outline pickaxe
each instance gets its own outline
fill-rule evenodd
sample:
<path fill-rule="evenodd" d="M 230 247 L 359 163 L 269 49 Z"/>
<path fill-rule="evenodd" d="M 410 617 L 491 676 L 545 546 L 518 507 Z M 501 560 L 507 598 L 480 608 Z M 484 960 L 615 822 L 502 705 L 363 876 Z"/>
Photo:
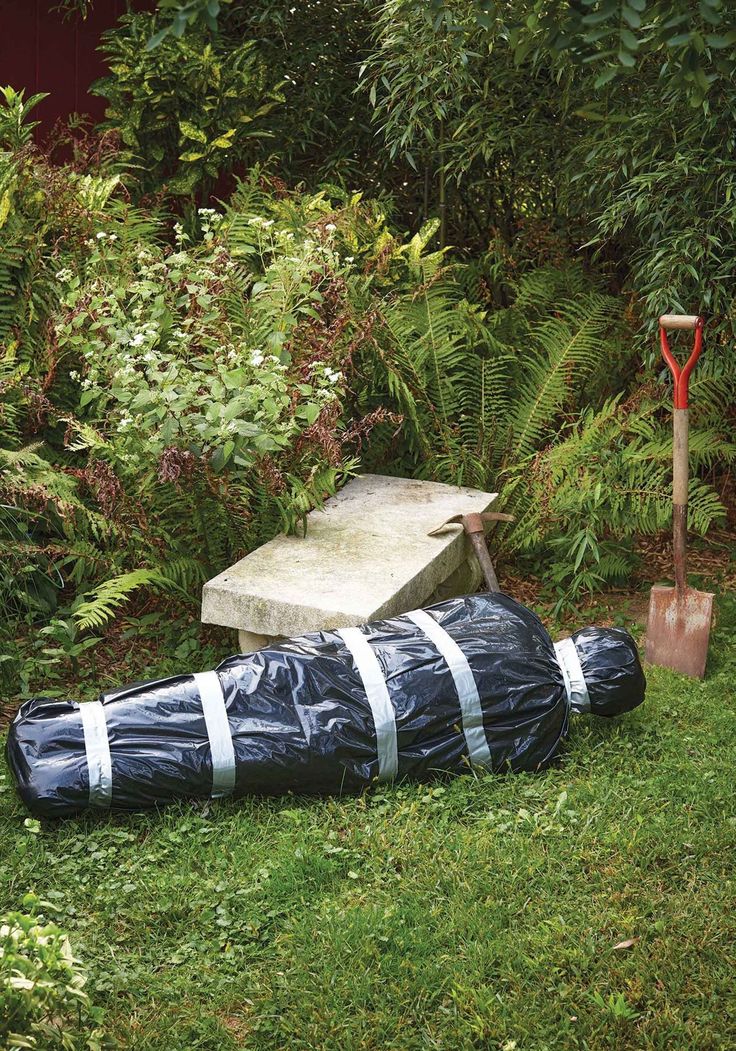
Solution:
<path fill-rule="evenodd" d="M 455 524 L 460 524 L 471 542 L 484 576 L 487 589 L 491 592 L 496 592 L 500 590 L 494 567 L 486 544 L 484 523 L 496 521 L 514 522 L 514 515 L 497 512 L 487 512 L 479 513 L 475 512 L 466 515 L 458 514 L 453 516 L 441 525 L 427 534 L 431 536 L 436 535 L 449 526 Z"/>

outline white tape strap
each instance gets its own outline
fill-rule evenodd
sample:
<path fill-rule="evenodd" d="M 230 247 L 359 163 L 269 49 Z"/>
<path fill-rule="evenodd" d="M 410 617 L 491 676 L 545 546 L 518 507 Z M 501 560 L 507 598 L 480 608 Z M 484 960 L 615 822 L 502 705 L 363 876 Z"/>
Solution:
<path fill-rule="evenodd" d="M 398 751 L 395 713 L 379 661 L 366 636 L 356 627 L 348 627 L 337 631 L 351 654 L 361 679 L 373 717 L 377 741 L 378 777 L 379 781 L 392 780 L 398 775 Z"/>
<path fill-rule="evenodd" d="M 447 664 L 451 673 L 460 704 L 462 726 L 471 765 L 487 768 L 491 767 L 491 755 L 484 729 L 482 707 L 475 680 L 466 657 L 456 642 L 434 618 L 424 610 L 419 609 L 407 613 L 406 617 L 414 622 L 432 642 Z"/>
<path fill-rule="evenodd" d="M 568 702 L 572 711 L 579 714 L 590 712 L 591 708 L 590 700 L 579 656 L 573 638 L 566 638 L 554 644 L 556 656 L 564 679 Z"/>
<path fill-rule="evenodd" d="M 80 709 L 88 769 L 89 789 L 89 806 L 109 807 L 112 799 L 112 766 L 104 707 L 100 701 L 80 703 Z"/>
<path fill-rule="evenodd" d="M 218 674 L 214 671 L 193 674 L 199 692 L 211 750 L 212 770 L 212 798 L 221 798 L 230 794 L 234 790 L 236 768 L 233 742 L 223 693 Z"/>

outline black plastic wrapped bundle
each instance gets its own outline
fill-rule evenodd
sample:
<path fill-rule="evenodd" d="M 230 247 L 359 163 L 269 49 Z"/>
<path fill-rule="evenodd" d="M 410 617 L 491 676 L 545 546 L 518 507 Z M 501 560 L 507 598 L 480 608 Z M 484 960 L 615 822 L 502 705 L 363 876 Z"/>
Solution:
<path fill-rule="evenodd" d="M 609 716 L 637 707 L 644 698 L 645 682 L 634 640 L 623 630 L 586 628 L 554 646 L 537 615 L 503 594 L 480 594 L 457 599 L 366 626 L 311 633 L 248 655 L 231 656 L 212 672 L 184 674 L 103 694 L 98 702 L 31 700 L 22 705 L 10 729 L 6 752 L 22 798 L 34 814 L 63 816 L 89 808 L 139 809 L 169 802 L 176 798 L 300 792 L 331 793 L 359 790 L 375 780 L 426 779 L 441 771 L 459 774 L 475 767 L 499 771 L 540 771 L 558 755 L 573 710 Z"/>

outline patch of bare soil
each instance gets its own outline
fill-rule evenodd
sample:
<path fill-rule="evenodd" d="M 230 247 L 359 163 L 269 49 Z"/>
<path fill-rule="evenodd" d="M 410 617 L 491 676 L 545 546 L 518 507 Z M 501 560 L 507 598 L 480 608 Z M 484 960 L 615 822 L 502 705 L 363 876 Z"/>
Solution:
<path fill-rule="evenodd" d="M 592 595 L 580 602 L 578 611 L 563 618 L 571 628 L 593 621 L 600 626 L 629 625 L 645 628 L 648 615 L 650 587 L 656 583 L 673 584 L 672 541 L 670 532 L 663 532 L 652 537 L 644 537 L 638 541 L 636 549 L 640 557 L 640 564 L 628 588 L 614 588 Z M 692 539 L 688 552 L 688 577 L 692 583 L 702 589 L 719 592 L 736 591 L 736 522 L 732 514 L 727 528 L 711 530 L 706 539 Z M 547 605 L 543 596 L 545 582 L 542 578 L 518 576 L 513 565 L 499 567 L 499 576 L 502 590 L 527 606 L 538 609 Z"/>
<path fill-rule="evenodd" d="M 691 543 L 688 550 L 688 574 L 700 578 L 702 583 L 723 590 L 733 590 L 736 586 L 736 528 L 711 529 L 707 537 Z M 642 560 L 638 578 L 644 583 L 673 582 L 671 538 L 669 534 L 660 534 L 654 537 L 642 538 L 636 546 Z"/>

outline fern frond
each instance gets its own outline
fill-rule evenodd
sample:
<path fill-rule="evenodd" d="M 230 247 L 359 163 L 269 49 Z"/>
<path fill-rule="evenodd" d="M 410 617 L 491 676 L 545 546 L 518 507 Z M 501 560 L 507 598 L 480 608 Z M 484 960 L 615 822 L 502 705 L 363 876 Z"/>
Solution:
<path fill-rule="evenodd" d="M 562 313 L 561 303 L 570 301 L 591 291 L 591 281 L 580 266 L 565 267 L 545 266 L 526 273 L 515 287 L 514 310 L 522 313 L 531 321 L 556 309 Z"/>
<path fill-rule="evenodd" d="M 37 453 L 43 446 L 43 442 L 38 441 L 14 449 L 0 448 L 0 470 L 32 466 L 37 467 L 47 466 L 47 462 Z"/>
<path fill-rule="evenodd" d="M 552 432 L 570 390 L 580 385 L 602 354 L 604 333 L 610 323 L 611 301 L 597 294 L 589 294 L 578 299 L 559 304 L 559 316 L 547 318 L 533 330 L 531 346 L 521 349 L 526 362 L 524 391 L 514 411 L 509 459 L 511 463 L 529 455 L 543 444 L 543 439 Z"/>
<path fill-rule="evenodd" d="M 169 589 L 178 587 L 173 580 L 164 575 L 160 570 L 150 569 L 138 569 L 112 578 L 95 587 L 91 593 L 92 597 L 81 603 L 73 610 L 73 615 L 79 629 L 84 630 L 103 627 L 115 614 L 119 607 L 127 601 L 135 591 L 142 587 L 151 587 L 157 589 Z"/>

